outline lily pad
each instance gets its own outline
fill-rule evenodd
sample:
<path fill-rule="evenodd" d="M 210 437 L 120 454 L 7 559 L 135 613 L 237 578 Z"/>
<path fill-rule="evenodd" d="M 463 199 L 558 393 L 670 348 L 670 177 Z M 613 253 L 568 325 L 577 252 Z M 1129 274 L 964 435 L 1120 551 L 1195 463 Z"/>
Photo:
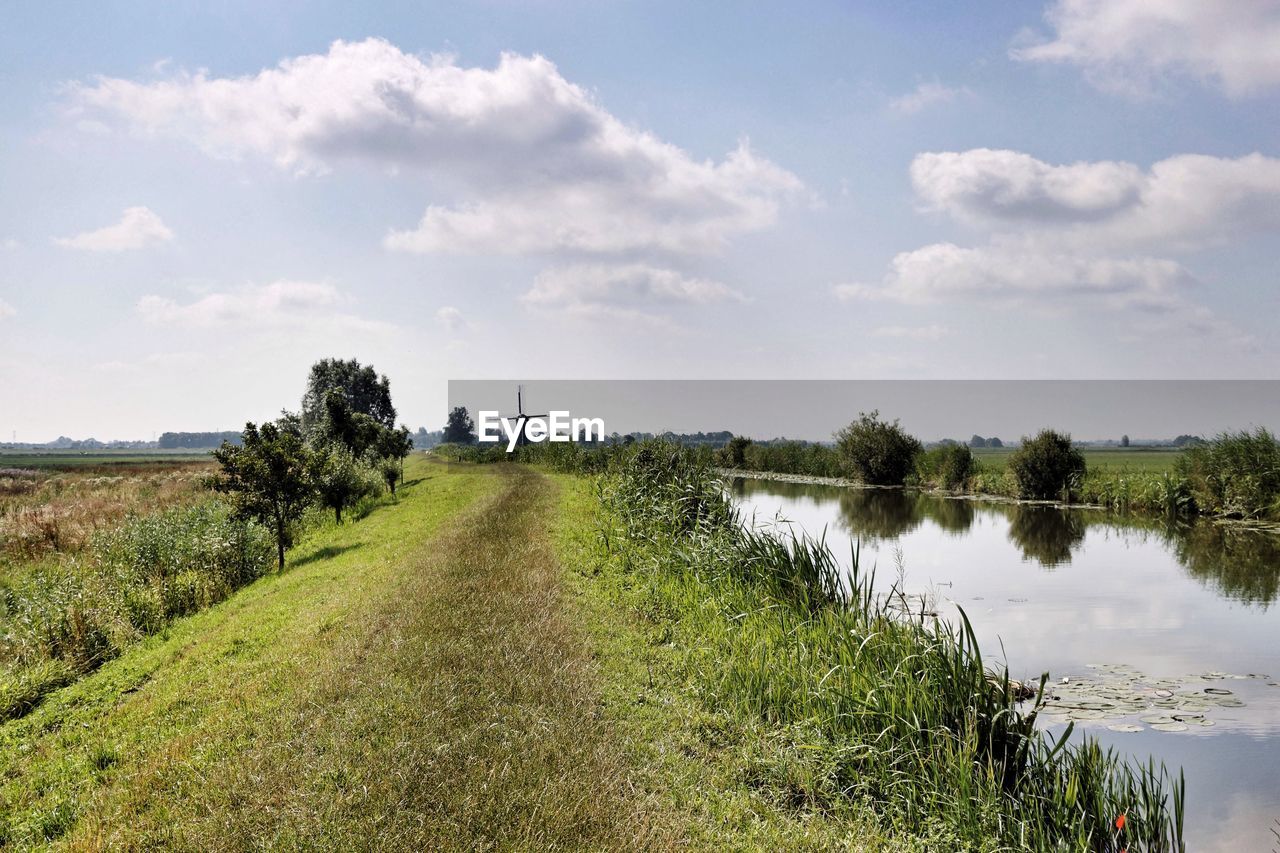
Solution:
<path fill-rule="evenodd" d="M 1131 724 L 1113 724 L 1106 727 L 1112 731 L 1126 733 L 1133 733 L 1140 732 L 1145 729 L 1141 726 Z"/>
<path fill-rule="evenodd" d="M 1215 695 L 1231 695 L 1232 691 L 1222 688 L 1214 688 L 1205 688 L 1203 693 Z"/>
<path fill-rule="evenodd" d="M 1188 730 L 1188 725 L 1175 721 L 1166 723 L 1157 723 L 1150 725 L 1153 730 L 1164 732 L 1180 732 Z"/>
<path fill-rule="evenodd" d="M 1149 715 L 1140 718 L 1141 722 L 1153 725 L 1169 724 L 1177 722 L 1172 716 L 1162 715 Z"/>

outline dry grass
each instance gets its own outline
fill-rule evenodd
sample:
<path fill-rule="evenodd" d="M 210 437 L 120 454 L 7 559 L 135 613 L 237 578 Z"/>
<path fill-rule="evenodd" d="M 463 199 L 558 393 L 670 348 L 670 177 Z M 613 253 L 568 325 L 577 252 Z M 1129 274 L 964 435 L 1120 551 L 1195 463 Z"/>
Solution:
<path fill-rule="evenodd" d="M 206 496 L 202 480 L 214 469 L 208 461 L 187 461 L 183 462 L 87 467 L 64 471 L 30 470 L 11 468 L 0 470 L 0 566 L 39 559 L 51 554 L 72 553 L 84 547 L 98 530 L 114 527 L 129 513 L 147 514 L 174 507 L 191 505 Z"/>

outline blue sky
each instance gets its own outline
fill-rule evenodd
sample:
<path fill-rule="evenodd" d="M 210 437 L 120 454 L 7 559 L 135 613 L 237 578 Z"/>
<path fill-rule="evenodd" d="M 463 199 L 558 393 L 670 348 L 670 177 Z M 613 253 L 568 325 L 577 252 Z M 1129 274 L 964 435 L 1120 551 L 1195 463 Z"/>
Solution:
<path fill-rule="evenodd" d="M 41 441 L 61 434 L 140 438 L 164 430 L 229 428 L 296 405 L 308 364 L 325 355 L 357 356 L 389 374 L 402 419 L 414 426 L 441 422 L 447 378 L 1095 378 L 1275 377 L 1280 168 L 1280 4 L 1267 0 L 1234 3 L 1055 0 L 1024 3 L 555 3 L 354 4 L 8 3 L 0 32 L 0 434 Z"/>

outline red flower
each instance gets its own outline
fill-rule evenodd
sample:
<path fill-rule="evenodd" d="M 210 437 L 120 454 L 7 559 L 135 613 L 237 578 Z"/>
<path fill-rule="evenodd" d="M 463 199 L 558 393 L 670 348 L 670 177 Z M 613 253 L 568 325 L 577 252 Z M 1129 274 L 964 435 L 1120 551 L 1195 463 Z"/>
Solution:
<path fill-rule="evenodd" d="M 1127 820 L 1126 814 L 1122 813 L 1116 818 L 1115 823 L 1116 828 L 1119 832 L 1123 830 Z"/>

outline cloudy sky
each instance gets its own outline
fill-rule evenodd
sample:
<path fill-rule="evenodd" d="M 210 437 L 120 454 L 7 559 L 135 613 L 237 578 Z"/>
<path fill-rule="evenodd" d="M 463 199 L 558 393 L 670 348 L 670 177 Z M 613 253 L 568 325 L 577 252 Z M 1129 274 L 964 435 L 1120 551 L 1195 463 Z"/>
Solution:
<path fill-rule="evenodd" d="M 1078 0 L 790 4 L 550 2 L 268 4 L 228 3 L 6 3 L 0 24 L 0 436 L 43 441 L 60 434 L 141 439 L 161 430 L 230 428 L 297 405 L 308 364 L 322 356 L 356 356 L 389 374 L 403 421 L 438 426 L 449 378 L 1276 378 L 1280 244 L 1280 1 Z"/>

